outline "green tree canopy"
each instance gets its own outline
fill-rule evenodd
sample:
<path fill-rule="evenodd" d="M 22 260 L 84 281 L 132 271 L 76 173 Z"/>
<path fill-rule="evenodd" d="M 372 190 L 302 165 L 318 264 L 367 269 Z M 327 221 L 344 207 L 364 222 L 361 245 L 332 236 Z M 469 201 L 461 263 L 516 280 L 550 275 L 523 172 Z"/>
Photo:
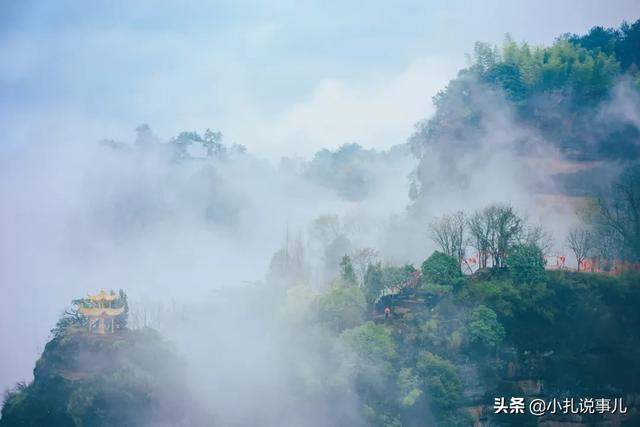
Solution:
<path fill-rule="evenodd" d="M 352 285 L 357 285 L 357 281 L 355 271 L 351 259 L 349 255 L 344 255 L 340 262 L 340 271 L 341 277 L 347 284 Z"/>
<path fill-rule="evenodd" d="M 365 298 L 361 288 L 344 283 L 342 280 L 336 280 L 328 290 L 318 297 L 317 302 L 318 315 L 320 320 L 334 330 L 339 331 L 353 327 L 363 322 L 366 306 Z"/>
<path fill-rule="evenodd" d="M 480 352 L 490 349 L 494 349 L 505 339 L 505 331 L 503 327 L 498 321 L 496 313 L 491 309 L 481 304 L 473 310 L 469 318 L 466 328 L 469 344 L 473 347 L 479 347 Z"/>
<path fill-rule="evenodd" d="M 531 243 L 514 245 L 510 250 L 507 257 L 507 266 L 514 283 L 523 284 L 540 283 L 545 281 L 545 267 L 546 261 L 539 247 Z"/>
<path fill-rule="evenodd" d="M 446 359 L 427 351 L 423 351 L 419 355 L 416 362 L 416 369 L 422 380 L 425 394 L 427 395 L 431 406 L 434 412 L 441 414 L 453 410 L 459 402 L 461 398 L 462 384 L 456 369 L 454 365 Z"/>
<path fill-rule="evenodd" d="M 424 261 L 421 267 L 424 283 L 430 283 L 451 286 L 455 284 L 456 282 L 462 275 L 458 261 L 454 258 L 436 250 L 428 259 Z"/>

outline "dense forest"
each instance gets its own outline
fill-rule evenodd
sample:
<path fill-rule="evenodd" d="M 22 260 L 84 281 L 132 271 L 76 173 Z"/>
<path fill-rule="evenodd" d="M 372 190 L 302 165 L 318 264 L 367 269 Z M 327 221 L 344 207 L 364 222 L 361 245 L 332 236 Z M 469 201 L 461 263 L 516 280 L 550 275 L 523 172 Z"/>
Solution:
<path fill-rule="evenodd" d="M 374 215 L 360 221 L 328 212 L 303 225 L 308 234 L 285 231 L 284 241 L 267 262 L 265 279 L 219 290 L 186 307 L 157 310 L 154 318 L 131 302 L 112 336 L 86 333 L 86 321 L 75 308 L 85 303 L 77 299 L 54 328 L 29 384 L 20 383 L 4 395 L 0 426 L 215 425 L 370 425 L 375 426 L 640 425 L 640 134 L 640 20 L 614 29 L 595 27 L 585 35 L 565 34 L 548 47 L 533 47 L 507 37 L 501 49 L 478 42 L 468 64 L 433 100 L 436 114 L 420 123 L 408 142 L 382 152 L 353 143 L 320 151 L 311 159 L 283 158 L 275 172 L 240 145 L 226 144 L 220 131 L 184 132 L 165 142 L 146 125 L 138 126 L 133 143 L 105 140 L 99 146 L 111 157 L 104 170 L 131 163 L 105 184 L 96 165 L 87 182 L 101 182 L 109 199 L 91 199 L 92 223 L 78 221 L 77 227 L 94 227 L 121 239 L 157 224 L 197 221 L 212 231 L 243 240 L 243 224 L 258 222 L 247 211 L 270 212 L 279 200 L 252 201 L 233 183 L 244 178 L 256 193 L 272 194 L 265 182 L 280 182 L 288 197 L 304 199 L 303 208 L 329 199 L 337 206 L 373 206 L 396 203 L 388 176 L 404 181 L 408 204 L 401 217 L 383 223 Z M 485 160 L 527 162 L 551 152 L 556 161 L 578 166 L 570 170 L 559 169 L 522 187 L 533 196 L 557 195 L 576 210 L 566 235 L 554 236 L 543 223 L 505 201 L 506 182 L 485 180 Z M 623 398 L 629 411 L 615 414 L 593 411 L 564 414 L 496 413 L 494 401 L 498 398 L 552 399 Z M 492 200 L 481 204 L 452 204 L 430 216 L 432 205 L 445 205 L 446 193 L 463 193 L 481 186 Z M 567 245 L 575 264 L 550 265 L 554 245 Z M 194 381 L 188 374 L 189 353 L 201 350 Z M 136 183 L 119 198 L 115 190 L 130 174 Z M 216 398 L 234 402 L 231 416 L 216 405 Z M 225 372 L 232 358 L 244 362 L 235 372 Z M 420 250 L 409 244 L 409 235 L 426 241 Z M 167 172 L 156 173 L 158 158 L 171 165 Z M 149 325 L 167 333 L 172 345 Z M 188 236 L 199 251 L 198 237 Z"/>
<path fill-rule="evenodd" d="M 495 132 L 513 133 L 514 124 L 518 129 L 512 140 L 507 142 L 500 140 L 493 142 L 491 150 L 503 150 L 512 144 L 518 153 L 536 155 L 547 145 L 559 150 L 563 158 L 581 162 L 606 161 L 632 162 L 638 160 L 638 127 L 637 116 L 639 75 L 638 66 L 638 46 L 640 34 L 640 23 L 624 24 L 618 29 L 595 27 L 588 33 L 582 36 L 568 34 L 560 37 L 550 47 L 532 47 L 526 43 L 518 44 L 507 36 L 501 49 L 478 42 L 469 60 L 471 65 L 462 71 L 433 100 L 437 108 L 435 115 L 420 124 L 410 142 L 417 156 L 422 159 L 416 178 L 416 185 L 423 189 L 421 193 L 425 198 L 430 186 L 428 171 L 422 170 L 433 165 L 425 157 L 438 153 L 441 167 L 452 183 L 458 186 L 467 185 L 472 173 L 463 170 L 476 150 L 481 150 L 487 137 L 496 139 Z M 599 190 L 607 170 L 618 168 L 608 164 L 560 176 L 560 184 L 554 188 L 536 187 L 533 191 L 559 191 L 564 193 L 593 195 L 595 189 Z M 443 148 L 434 151 L 434 146 Z"/>

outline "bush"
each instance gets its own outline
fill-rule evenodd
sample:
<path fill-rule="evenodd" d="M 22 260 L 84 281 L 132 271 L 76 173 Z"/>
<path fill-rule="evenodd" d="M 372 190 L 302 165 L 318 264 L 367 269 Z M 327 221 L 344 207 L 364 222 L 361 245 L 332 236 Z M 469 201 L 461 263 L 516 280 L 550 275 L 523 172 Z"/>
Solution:
<path fill-rule="evenodd" d="M 391 361 L 396 357 L 396 350 L 394 342 L 392 338 L 391 329 L 385 326 L 369 321 L 355 328 L 344 331 L 341 335 L 341 339 L 362 359 L 372 363 L 379 363 Z"/>
<path fill-rule="evenodd" d="M 340 341 L 343 345 L 342 366 L 341 371 L 347 372 L 347 377 L 354 378 L 356 386 L 362 390 L 368 389 L 372 391 L 378 390 L 382 392 L 388 383 L 396 374 L 392 363 L 397 357 L 397 350 L 392 335 L 392 330 L 385 326 L 369 321 L 357 327 L 344 331 L 340 336 Z"/>
<path fill-rule="evenodd" d="M 456 259 L 439 251 L 435 251 L 428 259 L 424 261 L 421 267 L 423 278 L 423 283 L 427 284 L 431 283 L 439 285 L 452 286 L 458 284 L 460 279 L 462 278 L 462 273 L 459 265 Z"/>
<path fill-rule="evenodd" d="M 397 385 L 399 393 L 398 397 L 401 406 L 406 408 L 414 406 L 424 394 L 420 387 L 420 378 L 415 374 L 411 368 L 402 368 L 398 375 Z"/>
<path fill-rule="evenodd" d="M 455 367 L 451 362 L 427 351 L 420 353 L 416 362 L 416 368 L 426 389 L 425 394 L 429 397 L 432 408 L 436 414 L 442 414 L 450 411 L 456 408 L 461 398 L 462 388 L 462 384 Z"/>
<path fill-rule="evenodd" d="M 481 350 L 492 349 L 502 342 L 505 336 L 505 331 L 503 327 L 497 319 L 496 313 L 491 309 L 483 305 L 480 305 L 472 311 L 467 328 L 469 344 L 480 347 Z"/>
<path fill-rule="evenodd" d="M 337 280 L 332 284 L 331 288 L 319 297 L 317 301 L 318 314 L 321 321 L 336 331 L 341 331 L 358 325 L 363 322 L 366 305 L 364 294 L 360 288 L 343 283 L 343 281 Z"/>
<path fill-rule="evenodd" d="M 524 284 L 540 283 L 545 281 L 545 266 L 546 262 L 541 250 L 535 244 L 521 244 L 513 247 L 507 257 L 507 266 L 514 283 Z"/>

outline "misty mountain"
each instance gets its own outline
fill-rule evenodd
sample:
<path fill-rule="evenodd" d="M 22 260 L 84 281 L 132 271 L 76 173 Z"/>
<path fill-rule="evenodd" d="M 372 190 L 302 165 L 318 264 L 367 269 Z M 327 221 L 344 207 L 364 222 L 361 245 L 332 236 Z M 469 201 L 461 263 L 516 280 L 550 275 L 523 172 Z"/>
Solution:
<path fill-rule="evenodd" d="M 553 186 L 538 182 L 529 183 L 527 191 L 539 192 L 595 194 L 607 176 L 597 173 L 589 174 L 586 180 L 573 178 L 574 173 L 561 170 L 563 164 L 574 169 L 591 169 L 595 162 L 606 162 L 607 167 L 617 168 L 616 164 L 636 161 L 640 155 L 640 97 L 638 93 L 640 78 L 637 53 L 640 49 L 640 20 L 632 24 L 623 24 L 618 30 L 595 27 L 586 35 L 562 35 L 549 47 L 533 47 L 525 42 L 519 44 L 507 36 L 501 49 L 487 44 L 477 43 L 465 69 L 432 99 L 437 110 L 434 115 L 420 123 L 411 139 L 412 148 L 420 161 L 417 178 L 425 196 L 432 186 L 433 165 L 428 157 L 437 157 L 439 172 L 456 185 L 466 189 L 472 180 L 482 180 L 483 167 L 471 161 L 479 152 L 485 156 L 485 163 L 492 156 L 505 154 L 514 159 L 540 158 L 555 159 L 556 165 L 550 172 Z"/>
<path fill-rule="evenodd" d="M 18 148 L 1 170 L 0 256 L 3 291 L 0 380 L 7 384 L 28 376 L 35 361 L 32 378 L 5 391 L 0 425 L 98 425 L 363 426 L 387 427 L 541 425 L 639 425 L 640 410 L 640 274 L 640 82 L 640 21 L 613 29 L 596 27 L 585 35 L 563 34 L 548 46 L 535 47 L 506 38 L 502 48 L 477 43 L 467 65 L 433 99 L 435 113 L 419 123 L 405 144 L 390 137 L 385 150 L 368 148 L 371 141 L 331 140 L 308 159 L 283 151 L 271 162 L 247 148 L 279 137 L 267 133 L 256 141 L 232 141 L 218 129 L 194 129 L 200 119 L 184 120 L 173 136 L 157 134 L 149 124 L 138 125 L 129 139 L 106 139 L 97 144 L 79 130 L 76 139 L 43 138 Z M 496 414 L 491 406 L 499 396 L 550 399 L 624 398 L 630 410 L 624 414 Z M 86 292 L 116 287 L 128 290 L 128 325 L 95 335 L 86 317 L 59 312 Z M 288 116 L 295 127 L 310 125 L 304 104 Z M 278 30 L 269 26 L 246 38 L 250 46 L 269 33 L 276 43 Z M 322 94 L 331 111 L 340 86 L 329 83 Z M 356 101 L 349 111 L 366 116 L 369 112 Z M 243 127 L 257 124 L 240 114 Z M 236 62 L 224 66 L 236 73 Z M 425 93 L 419 84 L 410 90 Z"/>

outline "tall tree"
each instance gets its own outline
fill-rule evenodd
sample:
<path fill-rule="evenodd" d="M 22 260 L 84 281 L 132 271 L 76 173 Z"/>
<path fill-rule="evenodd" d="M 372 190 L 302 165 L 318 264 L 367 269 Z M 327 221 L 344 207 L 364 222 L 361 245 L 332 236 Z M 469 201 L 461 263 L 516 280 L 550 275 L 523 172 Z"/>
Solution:
<path fill-rule="evenodd" d="M 504 267 L 504 260 L 510 249 L 518 240 L 521 236 L 523 231 L 523 220 L 517 215 L 512 207 L 507 205 L 492 205 L 487 208 L 491 229 L 489 244 L 489 248 L 495 267 Z"/>
<path fill-rule="evenodd" d="M 348 255 L 344 255 L 340 262 L 340 271 L 342 279 L 349 285 L 357 285 L 357 281 L 354 268 L 351 259 Z"/>
<path fill-rule="evenodd" d="M 489 218 L 484 210 L 477 211 L 468 219 L 468 226 L 472 239 L 471 245 L 478 251 L 478 267 L 482 269 L 486 268 L 488 264 L 490 228 Z"/>
<path fill-rule="evenodd" d="M 207 157 L 214 157 L 214 155 L 219 157 L 223 156 L 225 152 L 225 148 L 222 144 L 222 139 L 223 137 L 221 132 L 214 132 L 207 128 L 202 139 L 202 143 L 205 148 L 207 153 Z"/>
<path fill-rule="evenodd" d="M 474 245 L 479 252 L 480 260 L 480 267 L 483 268 L 487 266 L 487 259 L 490 255 L 494 267 L 503 267 L 505 258 L 512 246 L 522 241 L 524 235 L 524 220 L 516 214 L 513 208 L 509 205 L 495 204 L 487 207 L 473 214 L 469 221 L 469 228 L 474 241 Z"/>
<path fill-rule="evenodd" d="M 359 284 L 364 286 L 364 278 L 367 270 L 369 266 L 375 263 L 378 259 L 379 255 L 377 251 L 371 248 L 362 248 L 352 252 L 350 256 L 355 269 Z"/>

